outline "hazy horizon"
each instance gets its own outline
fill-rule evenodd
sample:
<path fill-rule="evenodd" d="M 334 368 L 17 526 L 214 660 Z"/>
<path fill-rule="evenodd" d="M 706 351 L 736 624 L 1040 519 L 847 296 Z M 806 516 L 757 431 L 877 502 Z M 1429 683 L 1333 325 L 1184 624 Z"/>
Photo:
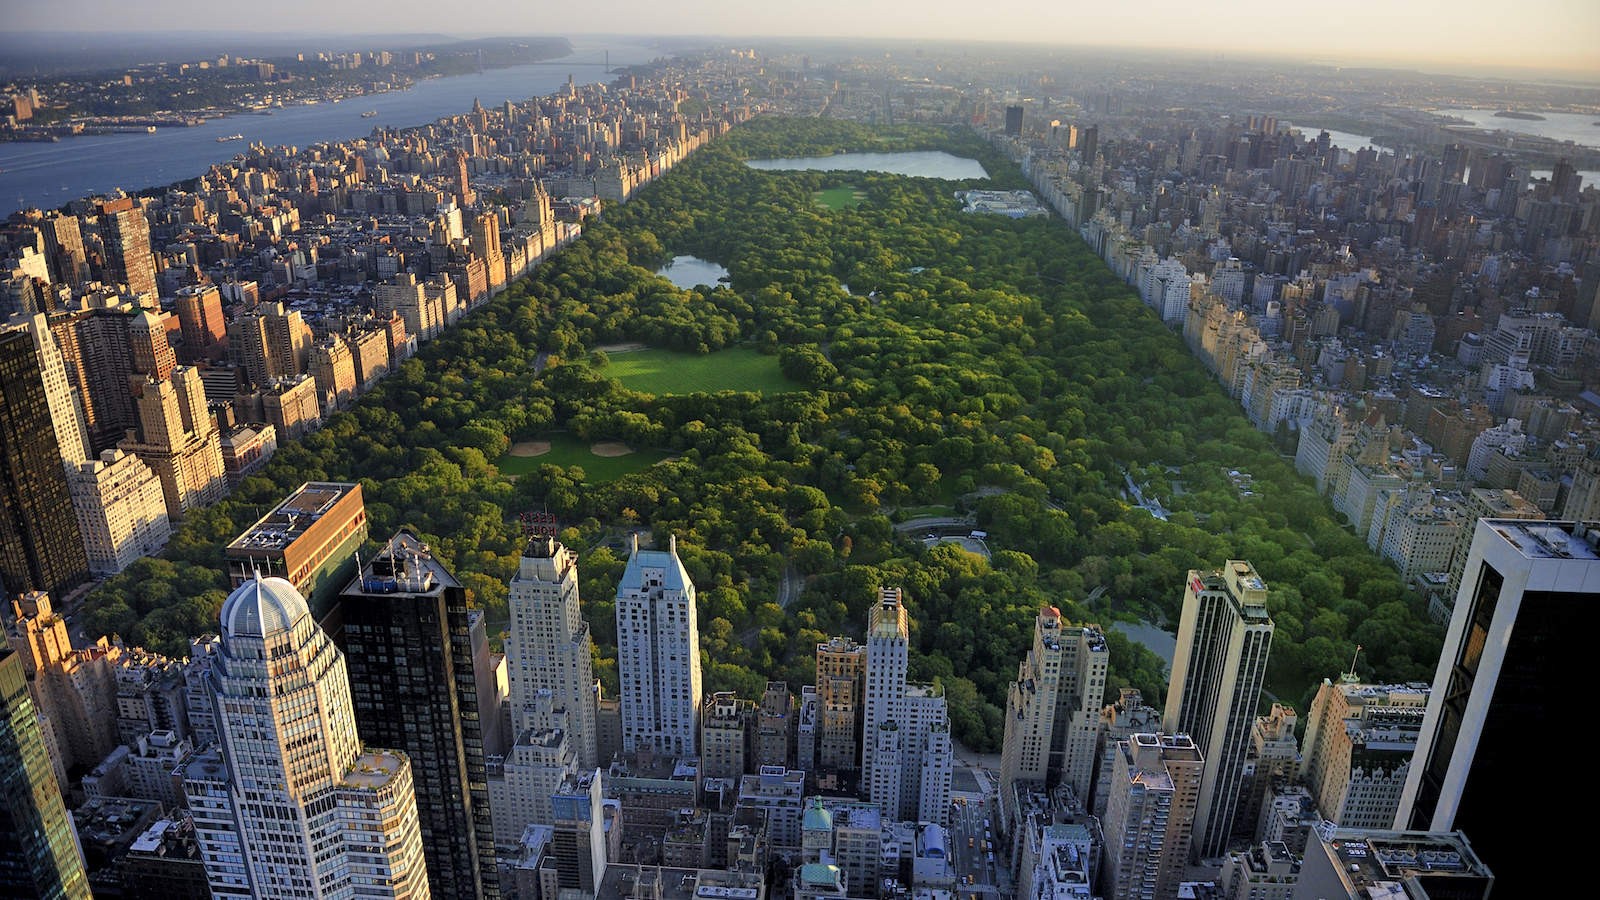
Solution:
<path fill-rule="evenodd" d="M 804 39 L 931 40 L 1071 46 L 1111 50 L 1185 51 L 1218 57 L 1295 59 L 1308 64 L 1406 68 L 1426 71 L 1524 78 L 1551 76 L 1600 81 L 1600 3 L 1593 0 L 1526 0 L 1513 7 L 1476 0 L 1347 0 L 1333 16 L 1326 7 L 1296 8 L 1271 0 L 1234 0 L 1209 13 L 1184 0 L 1132 0 L 1085 9 L 1061 0 L 994 0 L 974 15 L 972 5 L 946 0 L 816 0 L 803 6 L 755 8 L 726 0 L 683 0 L 669 5 L 628 0 L 592 0 L 575 13 L 553 19 L 516 0 L 457 0 L 444 15 L 432 0 L 392 0 L 375 19 L 373 9 L 311 0 L 278 0 L 265 7 L 259 23 L 234 18 L 219 30 L 214 5 L 190 0 L 61 0 L 12 10 L 8 31 L 86 34 L 218 33 L 377 37 L 386 34 L 469 36 L 509 35 L 699 37 L 723 40 Z"/>

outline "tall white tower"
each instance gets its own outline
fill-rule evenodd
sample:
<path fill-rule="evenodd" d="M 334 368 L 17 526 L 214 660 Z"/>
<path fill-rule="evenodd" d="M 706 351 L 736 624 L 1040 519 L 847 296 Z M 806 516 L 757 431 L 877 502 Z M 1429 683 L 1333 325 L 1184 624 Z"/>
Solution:
<path fill-rule="evenodd" d="M 539 696 L 547 691 L 557 712 L 564 712 L 569 739 L 582 769 L 589 772 L 597 766 L 596 725 L 597 689 L 592 666 L 592 641 L 589 628 L 581 614 L 576 553 L 550 537 L 540 536 L 530 539 L 509 586 L 510 634 L 505 647 L 512 706 L 511 720 L 515 736 L 535 727 L 548 727 L 549 723 L 536 721 L 546 704 Z"/>
<path fill-rule="evenodd" d="M 884 587 L 879 590 L 878 603 L 869 611 L 863 727 L 862 779 L 868 798 L 892 819 L 947 822 L 951 787 L 953 751 L 946 698 L 942 689 L 935 685 L 908 683 L 909 647 L 909 622 L 900 587 Z"/>
<path fill-rule="evenodd" d="M 635 536 L 630 557 L 620 582 L 615 607 L 617 635 L 623 750 L 629 753 L 644 749 L 671 756 L 695 756 L 701 701 L 701 672 L 694 586 L 677 555 L 675 537 L 671 538 L 667 552 L 640 550 Z"/>
<path fill-rule="evenodd" d="M 312 618 L 303 597 L 286 579 L 257 577 L 234 590 L 222 608 L 220 644 L 207 678 L 220 744 L 186 763 L 184 783 L 213 896 L 227 898 L 277 896 L 426 898 L 430 896 L 408 758 L 397 751 L 361 751 L 343 656 Z"/>
<path fill-rule="evenodd" d="M 909 637 L 907 613 L 903 605 L 901 588 L 896 587 L 880 588 L 878 601 L 869 612 L 867 639 L 866 686 L 864 693 L 862 735 L 862 784 L 872 784 L 872 771 L 881 741 L 880 728 L 886 722 L 902 722 L 909 660 Z"/>
<path fill-rule="evenodd" d="M 1163 721 L 1163 732 L 1189 735 L 1205 760 L 1193 832 L 1194 853 L 1201 858 L 1224 854 L 1244 783 L 1246 755 L 1260 697 L 1274 626 L 1266 608 L 1267 588 L 1248 561 L 1230 560 L 1222 571 L 1204 575 L 1192 569 L 1189 573 Z"/>

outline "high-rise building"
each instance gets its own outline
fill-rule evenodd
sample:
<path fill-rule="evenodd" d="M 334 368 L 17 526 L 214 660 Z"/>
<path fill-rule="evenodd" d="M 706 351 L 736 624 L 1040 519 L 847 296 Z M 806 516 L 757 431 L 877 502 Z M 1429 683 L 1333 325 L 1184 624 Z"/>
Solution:
<path fill-rule="evenodd" d="M 1108 884 L 1101 888 L 1110 900 L 1174 900 L 1188 860 L 1200 795 L 1204 760 L 1201 752 L 1187 735 L 1141 733 L 1118 743 L 1105 819 L 1105 868 Z"/>
<path fill-rule="evenodd" d="M 948 822 L 953 748 L 950 739 L 948 710 L 942 689 L 935 685 L 908 683 L 907 676 L 909 657 L 909 622 L 900 587 L 881 587 L 876 604 L 869 610 L 862 748 L 863 793 L 892 820 Z"/>
<path fill-rule="evenodd" d="M 363 492 L 360 483 L 330 482 L 306 482 L 227 545 L 223 552 L 231 584 L 234 588 L 254 578 L 257 573 L 284 577 L 320 610 L 319 602 L 346 586 L 355 574 L 352 557 L 369 535 Z"/>
<path fill-rule="evenodd" d="M 1189 735 L 1206 761 L 1201 794 L 1195 818 L 1193 848 L 1198 857 L 1218 857 L 1225 852 L 1246 776 L 1246 758 L 1265 673 L 1274 625 L 1266 609 L 1267 587 L 1247 561 L 1229 560 L 1222 571 L 1205 574 L 1189 571 L 1163 721 L 1164 732 Z"/>
<path fill-rule="evenodd" d="M 177 364 L 177 358 L 169 338 L 168 322 L 172 318 L 170 314 L 157 314 L 149 310 L 143 310 L 132 316 L 129 326 L 129 349 L 132 355 L 134 370 L 156 380 L 165 380 L 171 375 Z"/>
<path fill-rule="evenodd" d="M 1012 803 L 1012 791 L 1017 781 L 1033 782 L 1050 790 L 1065 781 L 1082 804 L 1087 802 L 1093 789 L 1097 739 L 1109 656 L 1104 636 L 1096 626 L 1069 626 L 1055 607 L 1044 607 L 1037 616 L 1033 643 L 1008 693 L 1000 779 L 1000 802 L 1004 808 Z"/>
<path fill-rule="evenodd" d="M 499 897 L 498 877 L 473 649 L 465 589 L 414 534 L 401 530 L 339 595 L 338 605 L 325 621 L 340 623 L 336 630 L 345 650 L 356 724 L 366 742 L 398 748 L 412 760 L 417 809 L 430 886 L 440 897 Z"/>
<path fill-rule="evenodd" d="M 591 771 L 598 763 L 596 724 L 597 685 L 592 667 L 592 640 L 588 624 L 582 617 L 576 553 L 548 536 L 535 536 L 527 543 L 509 587 L 510 630 L 505 645 L 506 665 L 510 694 L 510 716 L 514 735 L 542 723 L 535 721 L 540 693 L 549 694 L 553 708 L 564 715 L 566 729 L 582 771 Z"/>
<path fill-rule="evenodd" d="M 142 207 L 134 199 L 125 197 L 102 202 L 98 209 L 102 235 L 107 255 L 106 263 L 108 280 L 127 285 L 131 293 L 149 295 L 152 303 L 158 292 L 156 277 L 156 266 L 150 238 L 149 224 Z"/>
<path fill-rule="evenodd" d="M 37 224 L 44 238 L 47 258 L 53 282 L 77 288 L 89 279 L 87 257 L 82 238 L 81 221 L 73 215 L 52 211 L 44 214 Z"/>
<path fill-rule="evenodd" d="M 1237 843 L 1248 842 L 1253 849 L 1263 839 L 1257 832 L 1263 817 L 1263 806 L 1273 784 L 1283 784 L 1298 771 L 1300 760 L 1299 747 L 1295 737 L 1298 718 L 1294 709 L 1274 701 L 1268 714 L 1256 717 L 1245 762 L 1246 774 L 1236 810 L 1232 840 Z"/>
<path fill-rule="evenodd" d="M 763 766 L 792 767 L 796 738 L 796 708 L 793 696 L 784 681 L 769 681 L 757 709 L 752 747 L 753 758 L 749 768 L 756 770 Z"/>
<path fill-rule="evenodd" d="M 699 774 L 702 779 L 725 779 L 737 783 L 750 767 L 753 721 L 755 714 L 755 701 L 739 699 L 732 691 L 713 693 L 706 698 L 701 716 L 700 765 Z"/>
<path fill-rule="evenodd" d="M 33 897 L 45 900 L 87 900 L 91 897 L 83 862 L 46 747 L 39 719 L 30 695 L 22 657 L 0 645 L 0 895 L 11 897 Z"/>
<path fill-rule="evenodd" d="M 69 468 L 90 457 L 85 434 L 86 426 L 79 393 L 73 386 L 66 369 L 64 357 L 45 316 L 37 314 L 32 316 L 14 316 L 0 331 L 23 331 L 32 339 L 38 360 L 39 371 L 63 464 Z"/>
<path fill-rule="evenodd" d="M 663 756 L 696 756 L 701 694 L 701 671 L 694 585 L 677 554 L 675 536 L 670 539 L 668 551 L 639 550 L 635 536 L 629 560 L 619 583 L 615 607 L 624 753 L 650 749 Z"/>
<path fill-rule="evenodd" d="M 340 335 L 332 335 L 312 347 L 310 369 L 314 380 L 319 402 L 325 414 L 329 414 L 348 405 L 355 398 L 357 386 L 353 356 L 346 341 Z"/>
<path fill-rule="evenodd" d="M 160 478 L 170 517 L 177 520 L 190 510 L 210 505 L 222 499 L 227 489 L 226 474 L 223 466 L 220 431 L 207 405 L 202 381 L 195 367 L 184 366 L 174 369 L 169 379 L 143 383 L 138 400 L 139 437 L 126 439 L 120 446 L 147 462 Z"/>
<path fill-rule="evenodd" d="M 175 305 L 183 340 L 184 361 L 191 364 L 202 360 L 219 361 L 224 358 L 227 346 L 227 322 L 224 315 L 220 290 L 214 285 L 185 286 L 178 290 Z"/>
<path fill-rule="evenodd" d="M 1100 761 L 1097 770 L 1095 788 L 1089 810 L 1097 817 L 1104 818 L 1106 806 L 1109 796 L 1118 742 L 1130 740 L 1136 733 L 1157 733 L 1160 728 L 1160 711 L 1145 704 L 1141 692 L 1133 688 L 1120 688 L 1118 702 L 1106 706 L 1101 713 Z"/>
<path fill-rule="evenodd" d="M 97 575 L 116 574 L 141 557 L 157 553 L 166 545 L 171 533 L 169 517 L 160 479 L 144 460 L 118 449 L 108 449 L 96 460 L 82 462 L 67 474 L 73 508 L 83 540 L 90 572 Z"/>
<path fill-rule="evenodd" d="M 1020 136 L 1022 129 L 1024 113 L 1024 107 L 1017 105 L 1010 105 L 1004 108 L 1004 131 L 1007 136 L 1016 137 Z"/>
<path fill-rule="evenodd" d="M 909 663 L 909 630 L 907 613 L 902 602 L 902 591 L 896 587 L 880 588 L 878 601 L 869 609 L 862 730 L 863 748 L 861 754 L 864 784 L 871 784 L 881 726 L 902 716 Z"/>
<path fill-rule="evenodd" d="M 860 769 L 862 745 L 860 731 L 866 662 L 866 648 L 845 637 L 834 637 L 827 642 L 818 644 L 816 652 L 816 677 L 819 708 L 817 764 L 822 772 L 854 772 Z"/>
<path fill-rule="evenodd" d="M 51 411 L 32 337 L 23 331 L 0 334 L 0 584 L 8 596 L 33 589 L 63 595 L 88 577 L 87 563 L 68 488 L 61 450 L 52 424 Z"/>
<path fill-rule="evenodd" d="M 1571 813 L 1561 792 L 1533 790 L 1517 792 L 1516 816 L 1506 816 L 1506 777 L 1527 759 L 1528 736 L 1557 734 L 1586 700 L 1590 675 L 1588 638 L 1600 623 L 1600 526 L 1590 523 L 1479 519 L 1467 559 L 1412 766 L 1395 823 L 1435 831 L 1464 830 L 1486 864 L 1517 884 L 1514 874 L 1532 875 L 1537 859 L 1579 858 L 1586 843 L 1574 830 L 1529 828 L 1530 821 L 1560 821 Z"/>
<path fill-rule="evenodd" d="M 430 896 L 412 786 L 413 768 L 405 754 L 389 750 L 363 750 L 357 731 L 343 655 L 313 619 L 303 597 L 283 578 L 260 578 L 236 588 L 222 606 L 220 643 L 206 679 L 221 744 L 189 759 L 183 784 L 213 894 L 217 898 L 375 896 L 423 900 Z"/>
<path fill-rule="evenodd" d="M 48 593 L 33 591 L 14 596 L 9 604 L 8 642 L 21 659 L 29 679 L 35 707 L 45 729 L 45 742 L 63 786 L 67 769 L 91 767 L 102 760 L 118 746 L 117 665 L 123 654 L 120 645 L 110 644 L 104 636 L 89 648 L 73 649 L 63 616 L 55 612 Z"/>
<path fill-rule="evenodd" d="M 1427 684 L 1368 685 L 1360 683 L 1348 673 L 1336 683 L 1325 678 L 1313 702 L 1306 731 L 1300 777 L 1311 789 L 1321 816 L 1341 827 L 1384 828 L 1392 826 L 1409 773 L 1430 692 Z"/>

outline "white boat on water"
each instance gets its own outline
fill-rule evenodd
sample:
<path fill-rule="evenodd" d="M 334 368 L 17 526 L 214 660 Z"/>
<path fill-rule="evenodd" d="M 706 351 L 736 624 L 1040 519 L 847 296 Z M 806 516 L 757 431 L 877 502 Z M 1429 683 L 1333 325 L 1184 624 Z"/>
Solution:
<path fill-rule="evenodd" d="M 216 142 L 221 143 L 229 142 L 243 139 L 243 135 L 236 133 L 236 134 L 220 136 L 216 137 Z"/>

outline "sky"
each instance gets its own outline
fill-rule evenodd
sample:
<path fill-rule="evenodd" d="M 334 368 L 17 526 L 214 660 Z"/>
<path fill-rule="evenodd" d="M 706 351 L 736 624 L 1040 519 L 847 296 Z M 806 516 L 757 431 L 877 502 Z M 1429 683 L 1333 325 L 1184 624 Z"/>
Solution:
<path fill-rule="evenodd" d="M 1600 77 L 1600 0 L 1338 0 L 1332 3 L 1285 0 L 865 0 L 587 0 L 573 4 L 519 0 L 385 0 L 270 0 L 255 4 L 218 4 L 211 0 L 48 0 L 8 4 L 8 30 L 135 31 L 256 30 L 263 32 L 505 34 L 621 34 L 925 38 L 1188 49 L 1228 56 L 1289 55 L 1312 61 L 1356 64 L 1407 63 L 1416 68 L 1531 70 Z"/>

